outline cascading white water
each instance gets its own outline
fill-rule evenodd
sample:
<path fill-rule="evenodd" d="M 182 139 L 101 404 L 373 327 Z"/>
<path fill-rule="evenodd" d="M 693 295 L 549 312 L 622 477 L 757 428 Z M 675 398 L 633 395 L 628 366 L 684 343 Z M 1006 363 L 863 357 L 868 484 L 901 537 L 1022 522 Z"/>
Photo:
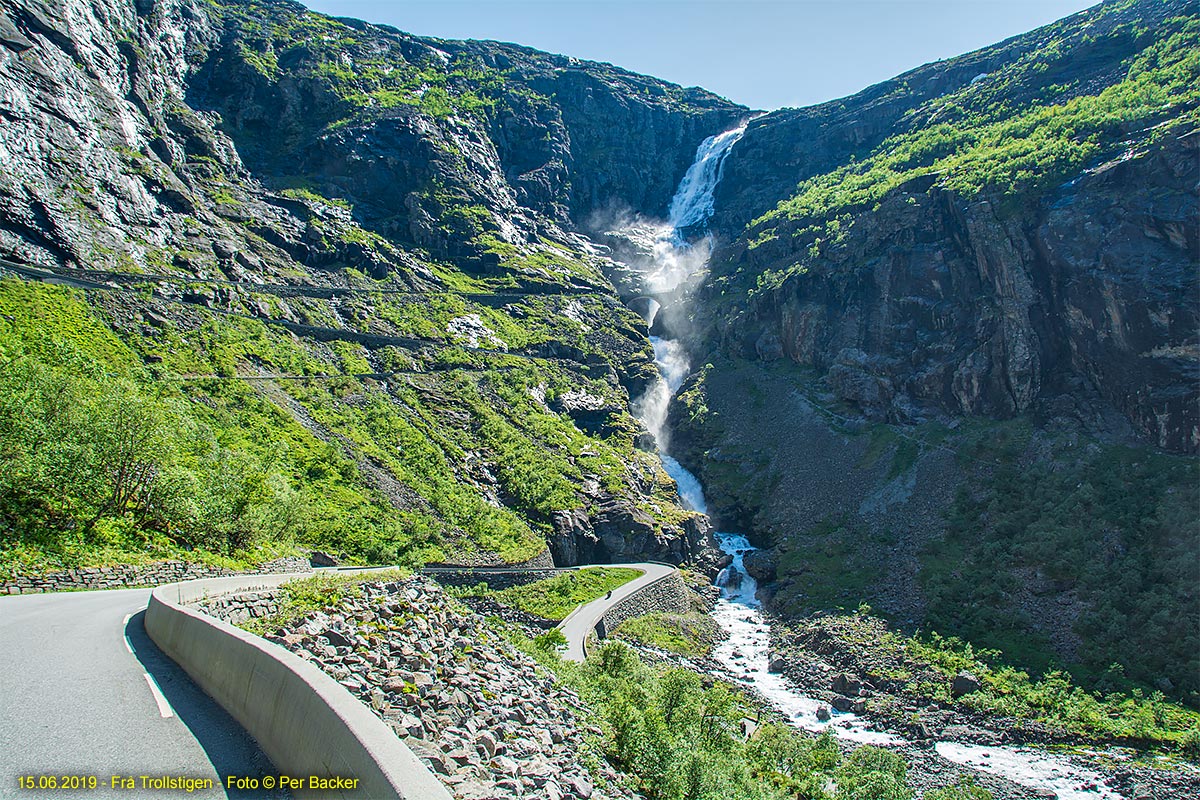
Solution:
<path fill-rule="evenodd" d="M 668 222 L 675 232 L 706 222 L 714 210 L 714 190 L 720 180 L 725 158 L 729 151 L 743 136 L 747 125 L 743 124 L 738 127 L 706 139 L 699 147 L 694 161 L 683 177 L 670 204 Z"/>
<path fill-rule="evenodd" d="M 763 616 L 755 579 L 745 570 L 744 557 L 755 549 L 743 535 L 726 532 L 715 533 L 720 548 L 731 557 L 731 563 L 717 578 L 722 594 L 712 614 L 729 638 L 714 651 L 714 657 L 733 675 L 754 688 L 796 727 L 812 731 L 830 730 L 837 737 L 855 742 L 882 745 L 905 743 L 900 736 L 868 729 L 864 719 L 854 714 L 832 711 L 830 720 L 820 720 L 816 714 L 824 704 L 795 690 L 782 675 L 769 672 L 770 627 Z M 713 192 L 721 176 L 725 156 L 745 132 L 745 124 L 705 140 L 697 150 L 696 158 L 679 185 L 669 209 L 670 221 L 660 229 L 654 245 L 653 262 L 645 268 L 646 291 L 661 297 L 674 291 L 706 266 L 711 243 L 707 237 L 696 244 L 685 243 L 682 231 L 700 226 L 713 214 Z M 1013 747 L 983 747 L 938 741 L 936 751 L 950 761 L 997 774 L 1029 787 L 1053 789 L 1061 800 L 1119 800 L 1120 796 L 1103 787 L 1103 777 L 1044 751 Z M 684 507 L 707 514 L 706 502 L 700 481 L 669 454 L 667 416 L 670 400 L 689 374 L 690 364 L 682 345 L 674 340 L 651 336 L 661 378 L 634 403 L 634 412 L 654 437 L 664 469 L 675 481 Z M 646 322 L 651 325 L 660 307 L 658 301 L 650 301 Z"/>
<path fill-rule="evenodd" d="M 811 730 L 822 730 L 831 723 L 817 719 L 818 701 L 796 694 L 781 676 L 767 672 L 770 628 L 763 618 L 755 580 L 745 571 L 742 559 L 753 548 L 742 534 L 716 533 L 720 547 L 734 560 L 718 579 L 723 594 L 713 615 L 730 636 L 715 653 L 717 659 L 756 688 L 796 724 Z M 700 226 L 712 215 L 714 190 L 721 176 L 724 159 L 746 130 L 744 125 L 706 139 L 697 150 L 696 158 L 681 181 L 669 209 L 669 223 L 658 232 L 651 263 L 646 270 L 647 290 L 661 296 L 674 290 L 706 265 L 709 248 L 707 238 L 694 245 L 683 240 L 682 229 Z M 679 341 L 658 337 L 650 337 L 661 376 L 634 404 L 634 411 L 655 440 L 665 470 L 675 480 L 684 506 L 692 510 L 708 513 L 702 489 L 698 479 L 669 454 L 667 415 L 670 400 L 691 371 L 687 355 Z M 867 731 L 861 721 L 850 713 L 837 718 L 842 734 L 857 741 L 885 743 L 894 739 L 887 734 Z M 647 311 L 647 323 L 652 325 L 661 305 L 652 300 Z"/>

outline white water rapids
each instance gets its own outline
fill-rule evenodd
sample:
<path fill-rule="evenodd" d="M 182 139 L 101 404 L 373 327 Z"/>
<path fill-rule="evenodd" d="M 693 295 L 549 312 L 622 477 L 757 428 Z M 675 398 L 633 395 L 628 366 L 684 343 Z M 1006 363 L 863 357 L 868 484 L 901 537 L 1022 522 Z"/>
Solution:
<path fill-rule="evenodd" d="M 862 716 L 832 710 L 829 721 L 818 720 L 817 713 L 825 704 L 796 690 L 783 676 L 768 671 L 770 628 L 762 613 L 755 579 L 744 570 L 743 557 L 754 548 L 742 534 L 718 531 L 716 537 L 722 550 L 733 560 L 716 580 L 723 593 L 712 614 L 729 638 L 715 650 L 714 657 L 738 679 L 755 689 L 795 726 L 813 732 L 828 730 L 839 738 L 858 743 L 882 745 L 906 744 L 905 740 L 894 734 L 870 729 Z M 706 267 L 710 243 L 706 238 L 692 245 L 683 240 L 683 229 L 699 227 L 713 214 L 713 192 L 720 179 L 725 156 L 743 135 L 745 125 L 704 140 L 670 204 L 669 223 L 661 228 L 653 250 L 653 262 L 644 268 L 646 290 L 663 298 Z M 936 751 L 949 761 L 1001 776 L 1027 787 L 1053 790 L 1060 800 L 1115 800 L 1121 797 L 1104 786 L 1103 776 L 1081 768 L 1059 756 L 1030 748 L 973 745 L 938 741 Z M 669 454 L 668 407 L 671 399 L 691 369 L 682 345 L 674 340 L 651 336 L 661 379 L 634 403 L 634 411 L 655 439 L 665 471 L 675 480 L 684 506 L 707 514 L 703 489 L 698 479 Z M 646 320 L 652 325 L 660 305 L 652 300 Z"/>

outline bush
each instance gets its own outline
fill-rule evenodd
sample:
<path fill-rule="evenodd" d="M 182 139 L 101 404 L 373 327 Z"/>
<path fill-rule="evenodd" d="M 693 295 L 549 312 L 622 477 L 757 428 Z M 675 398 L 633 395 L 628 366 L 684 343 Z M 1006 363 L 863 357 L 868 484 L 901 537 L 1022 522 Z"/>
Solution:
<path fill-rule="evenodd" d="M 933 790 L 925 794 L 923 800 L 994 800 L 991 791 L 977 785 L 974 778 L 970 776 L 962 775 L 957 784 Z"/>
<path fill-rule="evenodd" d="M 747 740 L 743 734 L 742 719 L 759 713 L 735 688 L 717 682 L 706 689 L 699 676 L 689 670 L 647 666 L 624 644 L 611 641 L 600 646 L 580 667 L 558 664 L 561 676 L 576 689 L 599 718 L 605 755 L 614 766 L 635 776 L 638 791 L 651 800 L 725 800 L 730 797 L 739 800 L 830 800 L 824 788 L 833 779 L 840 787 L 837 797 L 864 800 L 909 800 L 912 795 L 905 782 L 906 766 L 900 757 L 877 748 L 861 747 L 843 761 L 837 743 L 827 734 L 809 739 L 783 723 L 766 722 Z"/>

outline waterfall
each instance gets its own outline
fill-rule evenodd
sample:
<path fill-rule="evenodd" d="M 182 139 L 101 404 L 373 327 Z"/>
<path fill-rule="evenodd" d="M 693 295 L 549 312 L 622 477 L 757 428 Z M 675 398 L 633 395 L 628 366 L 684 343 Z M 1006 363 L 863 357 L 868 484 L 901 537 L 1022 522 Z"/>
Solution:
<path fill-rule="evenodd" d="M 738 127 L 706 139 L 699 147 L 694 161 L 683 177 L 670 204 L 668 221 L 674 232 L 705 223 L 714 211 L 714 190 L 720 180 L 725 158 L 731 149 L 743 136 L 747 125 L 743 124 Z"/>
<path fill-rule="evenodd" d="M 754 689 L 798 728 L 816 732 L 828 730 L 843 740 L 880 745 L 902 745 L 906 741 L 895 734 L 871 730 L 862 716 L 834 711 L 823 703 L 798 691 L 782 675 L 770 672 L 770 626 L 762 612 L 756 580 L 746 571 L 745 558 L 755 549 L 743 534 L 717 531 L 716 540 L 731 562 L 716 579 L 722 595 L 711 614 L 729 637 L 714 650 L 714 658 L 736 678 Z M 712 241 L 706 236 L 693 244 L 686 241 L 682 232 L 702 226 L 713 214 L 713 195 L 727 155 L 746 130 L 745 124 L 705 140 L 678 187 L 669 207 L 669 222 L 660 228 L 653 249 L 653 262 L 644 268 L 645 289 L 652 295 L 664 298 L 706 267 Z M 1104 777 L 1064 761 L 1061 756 L 1027 748 L 967 745 L 938 741 L 935 751 L 948 761 L 997 774 L 1033 788 L 1052 788 L 1061 800 L 1119 800 L 1119 795 L 1102 786 Z M 670 400 L 691 372 L 687 354 L 679 341 L 651 336 L 660 377 L 633 405 L 634 413 L 653 436 L 665 471 L 675 480 L 683 507 L 707 514 L 707 505 L 700 481 L 669 454 L 667 416 Z M 648 324 L 652 324 L 661 304 L 652 298 L 646 314 Z M 1083 783 L 1100 787 L 1095 793 L 1077 788 Z"/>
<path fill-rule="evenodd" d="M 704 224 L 714 212 L 714 191 L 720 180 L 725 160 L 734 145 L 743 137 L 746 127 L 745 123 L 735 128 L 705 139 L 697 150 L 695 159 L 684 175 L 669 205 L 669 221 L 659 229 L 653 247 L 653 263 L 645 272 L 646 289 L 653 294 L 664 295 L 671 292 L 706 267 L 711 247 L 711 239 L 707 236 L 694 243 L 687 242 L 683 235 L 685 229 L 693 229 Z"/>

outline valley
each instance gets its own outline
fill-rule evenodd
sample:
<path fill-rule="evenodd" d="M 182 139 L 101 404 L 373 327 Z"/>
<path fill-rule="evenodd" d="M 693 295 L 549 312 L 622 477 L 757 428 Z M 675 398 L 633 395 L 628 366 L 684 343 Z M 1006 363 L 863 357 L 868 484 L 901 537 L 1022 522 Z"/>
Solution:
<path fill-rule="evenodd" d="M 395 565 L 390 586 L 357 579 L 301 597 L 298 614 L 248 628 L 341 678 L 357 669 L 353 691 L 403 738 L 458 798 L 545 792 L 551 771 L 558 796 L 887 799 L 1164 798 L 1200 793 L 1200 437 L 1197 159 L 1200 155 L 1200 16 L 1183 0 L 1113 0 L 988 48 L 930 64 L 831 104 L 765 112 L 613 66 L 496 42 L 435 39 L 313 12 L 289 0 L 14 0 L 0 8 L 0 595 L 149 583 L 315 566 Z M 616 566 L 652 562 L 679 581 L 681 595 L 560 654 L 553 624 L 629 579 Z M 490 700 L 479 669 L 507 677 L 540 778 L 523 782 L 466 721 Z M 387 702 L 373 700 L 398 656 L 384 636 L 394 614 L 425 621 L 404 632 L 404 671 L 428 671 L 431 690 L 390 687 Z M 470 571 L 609 567 L 493 591 Z M 543 738 L 533 716 L 543 684 L 563 713 Z M 371 646 L 370 658 L 337 639 L 351 622 Z M 469 704 L 444 687 L 451 676 L 469 685 Z"/>

